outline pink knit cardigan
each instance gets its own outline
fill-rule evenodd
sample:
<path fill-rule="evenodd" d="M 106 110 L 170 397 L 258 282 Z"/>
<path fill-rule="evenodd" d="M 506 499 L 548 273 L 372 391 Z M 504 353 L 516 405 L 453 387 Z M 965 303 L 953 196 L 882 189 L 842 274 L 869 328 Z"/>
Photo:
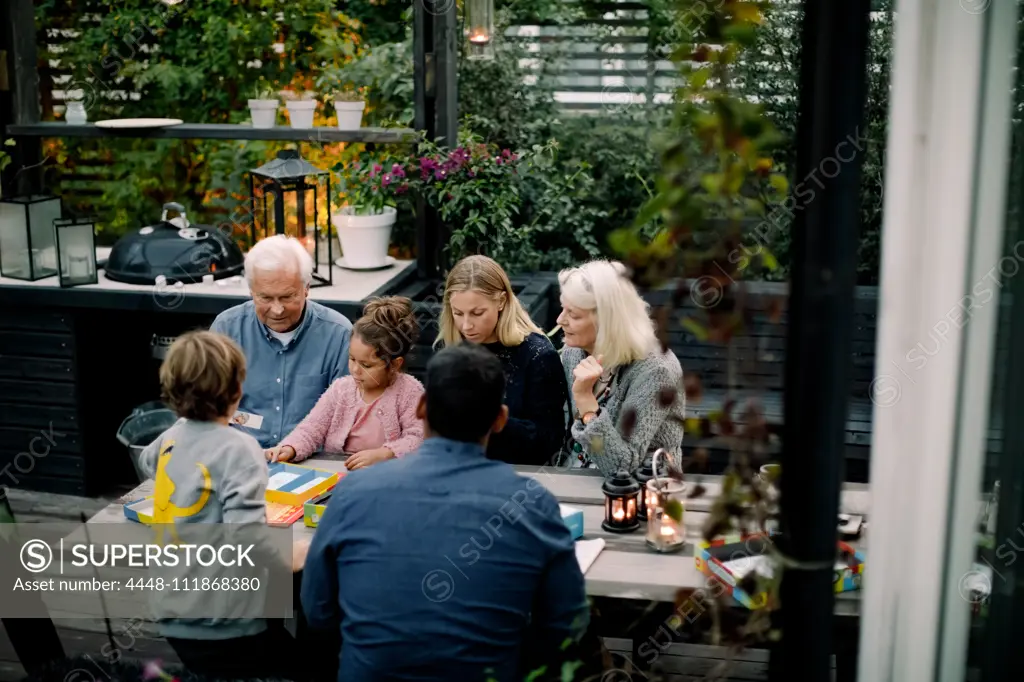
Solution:
<path fill-rule="evenodd" d="M 361 400 L 356 383 L 351 376 L 344 376 L 334 381 L 322 395 L 312 410 L 279 445 L 294 447 L 296 454 L 294 461 L 303 461 L 321 446 L 325 452 L 341 454 L 355 421 Z M 424 439 L 423 422 L 416 417 L 416 408 L 424 389 L 419 380 L 407 374 L 399 374 L 378 400 L 374 408 L 385 432 L 386 440 L 381 446 L 389 449 L 400 457 L 418 448 Z"/>

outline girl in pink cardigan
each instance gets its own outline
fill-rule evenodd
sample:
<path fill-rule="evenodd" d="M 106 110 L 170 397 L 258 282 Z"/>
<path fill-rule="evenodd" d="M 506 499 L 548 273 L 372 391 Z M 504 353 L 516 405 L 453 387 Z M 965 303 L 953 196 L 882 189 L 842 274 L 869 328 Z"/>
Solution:
<path fill-rule="evenodd" d="M 418 448 L 424 439 L 423 422 L 416 417 L 416 408 L 424 389 L 417 379 L 402 372 L 405 357 L 419 336 L 410 298 L 390 296 L 368 302 L 362 316 L 354 326 L 350 341 L 349 374 L 334 381 L 302 422 L 275 447 L 264 452 L 269 461 L 302 461 L 320 448 L 327 452 L 347 453 L 346 468 L 353 470 L 406 454 Z"/>

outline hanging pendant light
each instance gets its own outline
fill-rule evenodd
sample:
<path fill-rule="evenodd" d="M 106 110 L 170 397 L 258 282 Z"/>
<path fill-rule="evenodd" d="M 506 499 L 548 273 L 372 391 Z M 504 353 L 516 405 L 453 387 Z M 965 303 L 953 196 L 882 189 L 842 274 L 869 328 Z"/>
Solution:
<path fill-rule="evenodd" d="M 493 59 L 495 55 L 494 48 L 495 37 L 494 20 L 494 7 L 493 0 L 465 0 L 465 35 L 467 43 L 466 50 L 467 57 L 474 60 Z"/>

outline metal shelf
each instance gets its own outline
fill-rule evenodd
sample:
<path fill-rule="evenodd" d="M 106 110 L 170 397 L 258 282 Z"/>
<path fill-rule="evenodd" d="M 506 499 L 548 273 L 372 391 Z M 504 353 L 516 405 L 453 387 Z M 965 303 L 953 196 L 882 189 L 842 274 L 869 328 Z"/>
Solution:
<path fill-rule="evenodd" d="M 289 141 L 318 143 L 354 142 L 388 144 L 415 142 L 418 136 L 417 130 L 403 128 L 379 128 L 367 127 L 356 130 L 340 130 L 336 128 L 324 127 L 301 129 L 280 126 L 266 129 L 253 128 L 249 125 L 227 124 L 197 124 L 189 123 L 157 128 L 121 129 L 99 128 L 95 124 L 71 125 L 60 122 L 43 122 L 34 124 L 8 125 L 5 132 L 10 136 L 163 139 L 224 139 Z"/>

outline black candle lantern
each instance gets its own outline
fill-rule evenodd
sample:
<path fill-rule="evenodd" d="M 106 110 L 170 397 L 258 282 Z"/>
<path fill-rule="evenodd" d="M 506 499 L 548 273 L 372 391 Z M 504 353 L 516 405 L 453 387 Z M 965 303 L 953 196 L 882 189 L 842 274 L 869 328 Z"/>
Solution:
<path fill-rule="evenodd" d="M 0 199 L 0 276 L 29 281 L 50 277 L 58 273 L 56 248 L 54 232 L 54 221 L 62 217 L 61 201 L 58 197 L 43 195 Z"/>
<path fill-rule="evenodd" d="M 315 286 L 332 285 L 333 258 L 330 234 L 329 208 L 331 204 L 330 173 L 314 166 L 302 158 L 296 150 L 279 151 L 277 158 L 260 167 L 250 171 L 251 223 L 251 241 L 253 245 L 262 238 L 275 234 L 283 234 L 294 237 L 303 243 L 313 258 Z M 323 179 L 327 210 L 320 211 L 321 179 Z M 322 265 L 326 266 L 326 278 L 320 271 Z M 324 217 L 324 226 L 320 225 L 321 212 Z M 311 204 L 312 222 L 308 222 Z"/>
<path fill-rule="evenodd" d="M 641 488 L 637 481 L 626 470 L 619 470 L 604 482 L 602 489 L 605 496 L 605 518 L 601 526 L 607 531 L 622 533 L 631 532 L 639 528 L 639 519 L 637 518 L 638 500 Z"/>
<path fill-rule="evenodd" d="M 54 225 L 59 270 L 58 275 L 61 288 L 98 283 L 97 265 L 95 243 L 95 220 L 80 218 L 56 219 Z"/>

